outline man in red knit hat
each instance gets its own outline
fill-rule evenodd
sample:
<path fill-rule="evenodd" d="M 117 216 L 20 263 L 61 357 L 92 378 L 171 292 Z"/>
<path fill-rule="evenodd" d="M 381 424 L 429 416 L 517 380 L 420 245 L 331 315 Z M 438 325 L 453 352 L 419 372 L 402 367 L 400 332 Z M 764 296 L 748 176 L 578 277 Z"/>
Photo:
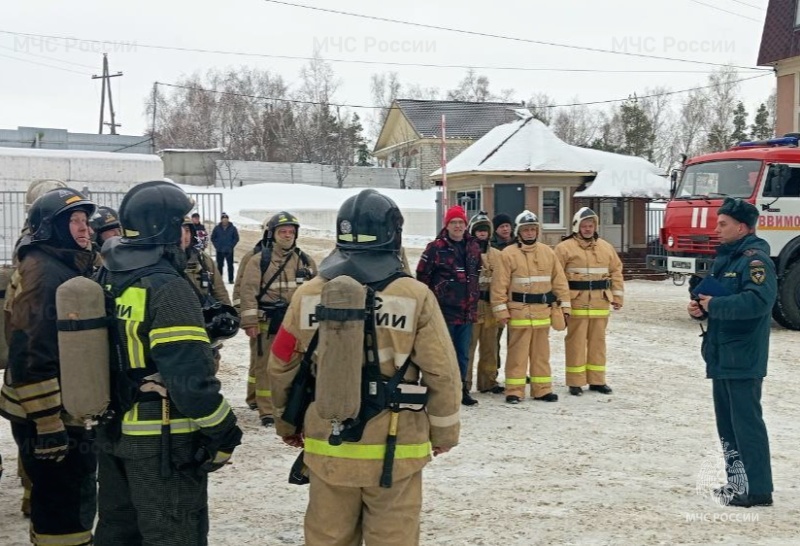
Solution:
<path fill-rule="evenodd" d="M 417 269 L 417 279 L 427 285 L 435 295 L 443 314 L 456 351 L 459 368 L 463 384 L 462 395 L 462 405 L 474 405 L 479 402 L 472 398 L 466 385 L 466 377 L 469 358 L 472 324 L 477 321 L 477 310 L 480 297 L 479 282 L 479 274 L 481 263 L 481 253 L 478 240 L 467 232 L 467 215 L 461 206 L 456 205 L 447 210 L 444 220 L 444 227 L 435 240 L 428 244 L 419 261 Z"/>

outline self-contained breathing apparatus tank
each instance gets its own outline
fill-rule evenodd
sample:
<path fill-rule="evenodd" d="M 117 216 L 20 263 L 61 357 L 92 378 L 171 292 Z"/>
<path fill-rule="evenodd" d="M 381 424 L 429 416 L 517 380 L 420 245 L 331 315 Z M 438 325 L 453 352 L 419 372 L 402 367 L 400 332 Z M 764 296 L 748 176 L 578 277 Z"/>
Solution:
<path fill-rule="evenodd" d="M 317 306 L 315 314 L 318 321 L 317 384 L 325 385 L 325 389 L 318 389 L 316 396 L 316 411 L 321 418 L 332 421 L 332 432 L 329 440 L 332 445 L 341 444 L 342 440 L 340 436 L 342 429 L 358 418 L 361 406 L 362 371 L 364 354 L 361 349 L 364 345 L 364 331 L 366 288 L 351 277 L 342 275 L 324 284 L 321 294 L 321 303 Z"/>
<path fill-rule="evenodd" d="M 79 275 L 61 284 L 56 290 L 56 305 L 59 355 L 61 372 L 60 378 L 63 407 L 71 416 L 81 421 L 88 428 L 105 414 L 110 402 L 110 353 L 106 297 L 99 283 Z"/>

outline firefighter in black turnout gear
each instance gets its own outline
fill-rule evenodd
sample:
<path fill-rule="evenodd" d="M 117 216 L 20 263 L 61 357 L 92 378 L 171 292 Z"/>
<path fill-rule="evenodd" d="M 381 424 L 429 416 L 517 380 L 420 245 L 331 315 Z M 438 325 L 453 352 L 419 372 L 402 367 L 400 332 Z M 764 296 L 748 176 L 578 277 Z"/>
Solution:
<path fill-rule="evenodd" d="M 225 466 L 242 435 L 230 406 L 220 393 L 220 384 L 214 376 L 214 362 L 198 297 L 181 274 L 186 267 L 186 254 L 180 247 L 183 217 L 192 209 L 193 202 L 178 186 L 162 180 L 140 184 L 126 194 L 119 211 L 124 234 L 104 244 L 103 257 L 107 270 L 100 277 L 114 299 L 116 319 L 111 330 L 117 361 L 112 363 L 112 407 L 116 417 L 98 430 L 99 462 L 99 518 L 95 544 L 102 546 L 126 544 L 206 545 L 208 531 L 207 474 Z"/>
<path fill-rule="evenodd" d="M 90 225 L 94 233 L 93 240 L 95 250 L 99 251 L 106 240 L 112 237 L 121 235 L 121 227 L 117 211 L 111 207 L 105 206 L 98 206 L 96 211 L 90 221 Z"/>
<path fill-rule="evenodd" d="M 183 221 L 181 247 L 186 255 L 187 265 L 184 273 L 198 297 L 202 308 L 208 336 L 211 343 L 215 362 L 215 374 L 218 372 L 221 360 L 220 350 L 224 339 L 228 339 L 238 334 L 239 324 L 238 312 L 231 306 L 230 298 L 223 281 L 210 256 L 203 252 L 203 243 L 197 234 L 197 229 L 191 218 L 187 217 Z"/>
<path fill-rule="evenodd" d="M 7 329 L 9 336 L 9 360 L 0 397 L 0 413 L 11 421 L 12 432 L 19 449 L 22 465 L 33 485 L 31 499 L 31 543 L 71 546 L 90 544 L 96 507 L 96 460 L 91 440 L 81 425 L 64 412 L 61 393 L 61 375 L 56 314 L 56 289 L 64 282 L 75 277 L 91 275 L 94 253 L 91 248 L 89 221 L 96 206 L 75 189 L 59 188 L 44 194 L 32 204 L 28 217 L 29 234 L 21 239 L 17 251 L 19 276 Z"/>

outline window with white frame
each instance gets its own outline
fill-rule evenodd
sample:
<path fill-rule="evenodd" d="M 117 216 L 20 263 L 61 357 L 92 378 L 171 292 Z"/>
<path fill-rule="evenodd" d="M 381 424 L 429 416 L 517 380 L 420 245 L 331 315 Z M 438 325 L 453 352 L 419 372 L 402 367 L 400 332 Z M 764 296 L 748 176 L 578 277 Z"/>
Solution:
<path fill-rule="evenodd" d="M 459 205 L 464 209 L 468 218 L 469 219 L 480 211 L 482 199 L 481 190 L 471 190 L 467 191 L 462 191 L 456 192 L 456 199 L 454 204 Z"/>
<path fill-rule="evenodd" d="M 546 229 L 555 229 L 564 227 L 564 188 L 544 188 L 541 193 L 542 213 L 540 220 L 542 227 Z"/>
<path fill-rule="evenodd" d="M 795 27 L 796 27 L 800 26 L 800 0 L 797 0 L 796 5 L 795 23 Z"/>

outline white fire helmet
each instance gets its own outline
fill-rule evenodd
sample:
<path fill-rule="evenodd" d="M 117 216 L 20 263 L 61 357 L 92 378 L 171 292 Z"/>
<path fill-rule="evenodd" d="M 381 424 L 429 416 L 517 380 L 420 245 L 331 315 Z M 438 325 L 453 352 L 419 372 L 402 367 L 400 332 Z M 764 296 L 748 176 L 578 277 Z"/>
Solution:
<path fill-rule="evenodd" d="M 524 226 L 533 225 L 539 228 L 539 220 L 536 214 L 528 210 L 525 210 L 516 216 L 515 222 L 514 235 L 518 238 L 520 228 Z"/>
<path fill-rule="evenodd" d="M 582 221 L 591 218 L 595 218 L 595 230 L 599 229 L 599 218 L 597 214 L 591 209 L 587 207 L 581 207 L 575 214 L 573 218 L 572 225 L 572 233 L 575 234 L 579 233 L 580 229 L 580 225 Z"/>

